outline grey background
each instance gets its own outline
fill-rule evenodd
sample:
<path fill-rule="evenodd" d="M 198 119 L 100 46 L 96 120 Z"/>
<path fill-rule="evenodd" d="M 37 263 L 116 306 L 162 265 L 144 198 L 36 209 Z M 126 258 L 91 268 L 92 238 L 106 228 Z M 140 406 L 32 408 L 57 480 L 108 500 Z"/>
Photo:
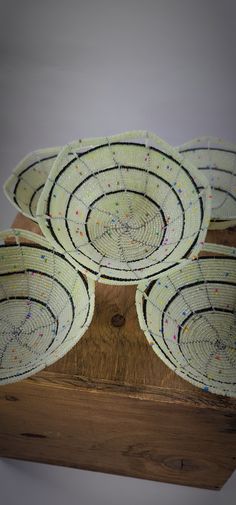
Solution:
<path fill-rule="evenodd" d="M 235 66 L 236 48 L 236 0 L 145 0 L 87 0 L 82 1 L 68 0 L 0 0 L 1 93 L 0 184 L 6 179 L 15 165 L 30 151 L 42 147 L 64 144 L 77 137 L 106 135 L 132 129 L 149 129 L 174 145 L 187 141 L 193 137 L 206 134 L 219 136 L 235 143 L 236 136 Z M 3 505 L 37 505 L 43 503 L 91 505 L 122 504 L 131 505 L 178 504 L 183 503 L 215 505 L 226 503 L 230 505 L 234 503 L 236 487 L 236 475 L 232 477 L 224 489 L 219 493 L 70 469 L 66 469 L 28 463 L 2 460 L 0 464 L 1 495 Z M 1 192 L 0 205 L 0 229 L 9 226 L 16 212 Z"/>

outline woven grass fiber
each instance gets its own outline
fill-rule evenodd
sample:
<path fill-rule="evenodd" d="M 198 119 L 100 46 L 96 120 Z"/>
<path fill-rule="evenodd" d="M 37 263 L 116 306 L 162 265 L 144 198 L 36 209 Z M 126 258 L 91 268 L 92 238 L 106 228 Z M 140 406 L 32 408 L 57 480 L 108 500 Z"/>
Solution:
<path fill-rule="evenodd" d="M 36 373 L 65 355 L 80 339 L 90 324 L 94 308 L 94 281 L 86 279 L 78 269 L 70 263 L 69 259 L 56 251 L 46 240 L 38 235 L 22 230 L 12 230 L 0 232 L 0 336 L 0 384 L 18 381 Z"/>
<path fill-rule="evenodd" d="M 37 219 L 43 233 L 59 252 L 66 251 L 86 275 L 103 283 L 116 284 L 136 284 L 143 279 L 152 279 L 181 262 L 186 262 L 197 254 L 202 247 L 210 220 L 211 196 L 210 186 L 206 178 L 186 161 L 182 162 L 182 155 L 151 132 L 135 131 L 98 139 L 94 143 L 86 152 L 81 153 L 82 141 L 77 141 L 65 147 L 57 157 L 39 199 L 37 210 Z"/>
<path fill-rule="evenodd" d="M 210 227 L 212 229 L 224 229 L 236 225 L 236 145 L 217 138 L 209 137 L 203 137 L 189 141 L 178 148 L 183 155 L 185 159 L 195 165 L 200 171 L 206 175 L 212 187 L 212 213 Z"/>
<path fill-rule="evenodd" d="M 193 261 L 182 269 L 171 271 L 165 276 L 150 283 L 144 282 L 139 284 L 136 293 L 136 305 L 140 325 L 150 345 L 159 358 L 170 368 L 187 381 L 204 390 L 223 395 L 236 397 L 236 341 L 235 337 L 236 297 L 236 249 L 213 244 L 206 244 L 200 258 Z"/>

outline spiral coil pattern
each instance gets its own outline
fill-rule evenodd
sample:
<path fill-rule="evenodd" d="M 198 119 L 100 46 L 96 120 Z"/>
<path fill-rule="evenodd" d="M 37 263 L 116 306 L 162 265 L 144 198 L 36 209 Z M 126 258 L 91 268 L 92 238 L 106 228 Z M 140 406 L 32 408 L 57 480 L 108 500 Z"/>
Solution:
<path fill-rule="evenodd" d="M 24 215 L 36 221 L 36 210 L 39 198 L 47 179 L 53 164 L 57 156 L 61 149 L 59 146 L 54 148 L 40 149 L 29 154 L 18 164 L 4 185 L 4 192 L 9 201 Z"/>
<path fill-rule="evenodd" d="M 44 235 L 58 250 L 67 252 L 77 263 L 79 268 L 89 276 L 101 282 L 117 284 L 122 283 L 136 284 L 143 279 L 156 277 L 161 272 L 197 254 L 204 240 L 210 218 L 210 187 L 205 178 L 195 169 L 182 162 L 182 157 L 172 148 L 156 136 L 147 132 L 130 132 L 113 137 L 105 138 L 82 154 L 80 150 L 81 145 L 79 141 L 65 147 L 58 156 L 39 200 L 37 211 L 37 219 Z"/>
<path fill-rule="evenodd" d="M 180 270 L 172 271 L 167 275 L 149 284 L 143 282 L 138 287 L 136 297 L 136 304 L 140 325 L 153 349 L 162 360 L 181 377 L 206 391 L 229 396 L 236 396 L 236 342 L 235 338 L 236 296 L 236 249 L 212 244 L 205 244 L 203 255 Z"/>
<path fill-rule="evenodd" d="M 211 229 L 223 229 L 231 226 L 236 225 L 236 145 L 231 144 L 220 139 L 216 139 L 212 137 L 202 137 L 188 142 L 178 148 L 180 152 L 186 160 L 190 162 L 202 172 L 208 179 L 212 188 L 212 204 Z"/>
<path fill-rule="evenodd" d="M 79 340 L 87 328 L 92 318 L 94 306 L 94 284 L 92 280 L 87 280 L 67 258 L 57 251 L 43 238 L 32 233 L 21 230 L 9 230 L 0 233 L 0 328 L 0 384 L 12 382 L 25 378 L 33 374 L 56 361 L 70 350 Z"/>

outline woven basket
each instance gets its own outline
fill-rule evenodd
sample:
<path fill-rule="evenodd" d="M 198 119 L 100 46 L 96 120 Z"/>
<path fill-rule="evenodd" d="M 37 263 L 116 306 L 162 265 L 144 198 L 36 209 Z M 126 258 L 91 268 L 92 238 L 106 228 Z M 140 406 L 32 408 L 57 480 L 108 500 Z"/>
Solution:
<path fill-rule="evenodd" d="M 154 351 L 164 362 L 168 366 L 184 379 L 206 391 L 229 396 L 236 396 L 236 343 L 235 339 L 236 293 L 236 249 L 212 244 L 206 244 L 201 257 L 193 261 L 181 269 L 170 272 L 165 276 L 148 284 L 143 282 L 138 286 L 136 296 L 136 306 L 140 325 Z"/>
<path fill-rule="evenodd" d="M 212 208 L 212 214 L 210 226 L 211 229 L 222 229 L 236 225 L 236 145 L 211 137 L 200 137 L 178 147 L 179 151 L 183 154 L 185 159 L 192 163 L 208 177 L 213 191 Z"/>
<path fill-rule="evenodd" d="M 45 239 L 32 233 L 21 230 L 9 230 L 0 233 L 0 291 L 1 295 L 0 304 L 0 384 L 14 382 L 28 377 L 56 361 L 67 353 L 80 339 L 89 325 L 93 314 L 94 306 L 94 281 L 88 280 L 72 265 L 68 259 L 53 249 Z"/>
<path fill-rule="evenodd" d="M 16 167 L 11 175 L 4 184 L 4 193 L 9 200 L 17 209 L 19 211 L 27 217 L 35 220 L 36 211 L 38 200 L 44 185 L 45 184 L 53 163 L 61 149 L 60 147 L 55 147 L 53 148 L 41 149 L 27 155 Z"/>
<path fill-rule="evenodd" d="M 37 222 L 36 215 L 37 204 L 43 188 L 46 182 L 54 162 L 62 148 L 63 147 L 52 147 L 39 149 L 26 155 L 15 168 L 10 176 L 3 185 L 4 192 L 9 201 L 15 206 L 17 210 L 27 217 Z M 103 138 L 99 137 L 94 138 L 89 138 L 81 139 L 79 143 L 79 152 L 81 153 L 86 152 L 89 148 L 102 142 Z"/>
<path fill-rule="evenodd" d="M 58 250 L 67 252 L 76 261 L 79 268 L 89 276 L 104 283 L 117 284 L 137 284 L 141 279 L 153 278 L 182 260 L 195 256 L 202 246 L 210 219 L 211 190 L 206 178 L 186 162 L 182 163 L 182 156 L 174 149 L 153 134 L 146 132 L 129 132 L 107 138 L 96 139 L 94 146 L 84 153 L 80 152 L 81 142 L 77 141 L 65 147 L 58 156 L 39 200 L 37 211 L 37 219 L 44 235 Z"/>

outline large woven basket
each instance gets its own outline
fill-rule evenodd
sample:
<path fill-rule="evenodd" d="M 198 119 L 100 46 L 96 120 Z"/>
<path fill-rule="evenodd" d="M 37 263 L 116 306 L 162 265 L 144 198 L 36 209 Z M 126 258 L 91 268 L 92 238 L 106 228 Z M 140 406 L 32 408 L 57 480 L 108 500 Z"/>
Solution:
<path fill-rule="evenodd" d="M 222 229 L 236 225 L 236 145 L 213 137 L 203 137 L 189 141 L 178 148 L 183 155 L 185 159 L 192 163 L 208 177 L 212 188 L 212 213 L 210 227 L 212 229 Z"/>
<path fill-rule="evenodd" d="M 170 272 L 165 276 L 148 284 L 143 282 L 137 288 L 136 305 L 140 325 L 157 356 L 163 360 L 165 364 L 183 378 L 206 391 L 236 397 L 236 341 L 235 337 L 236 297 L 236 249 L 212 244 L 206 244 L 201 257 L 187 265 L 183 269 Z"/>
<path fill-rule="evenodd" d="M 81 142 L 77 141 L 65 147 L 57 157 L 41 195 L 37 209 L 37 219 L 44 235 L 60 251 L 66 251 L 76 261 L 79 268 L 89 276 L 104 283 L 119 284 L 134 284 L 145 278 L 151 279 L 182 261 L 196 255 L 202 246 L 210 219 L 211 190 L 206 178 L 197 170 L 186 162 L 182 163 L 182 156 L 174 149 L 153 134 L 146 132 L 130 132 L 95 140 L 94 146 L 81 155 Z"/>
<path fill-rule="evenodd" d="M 9 200 L 16 208 L 19 211 L 27 217 L 35 220 L 36 211 L 38 200 L 44 185 L 45 184 L 53 163 L 61 149 L 60 147 L 51 147 L 53 148 L 40 149 L 29 154 L 18 164 L 4 185 L 4 193 Z"/>
<path fill-rule="evenodd" d="M 64 355 L 78 342 L 90 323 L 93 314 L 94 304 L 94 282 L 85 278 L 70 262 L 66 257 L 54 250 L 45 239 L 32 233 L 21 230 L 9 230 L 0 233 L 0 327 L 0 384 L 14 382 L 25 378 L 35 373 L 59 359 Z"/>

